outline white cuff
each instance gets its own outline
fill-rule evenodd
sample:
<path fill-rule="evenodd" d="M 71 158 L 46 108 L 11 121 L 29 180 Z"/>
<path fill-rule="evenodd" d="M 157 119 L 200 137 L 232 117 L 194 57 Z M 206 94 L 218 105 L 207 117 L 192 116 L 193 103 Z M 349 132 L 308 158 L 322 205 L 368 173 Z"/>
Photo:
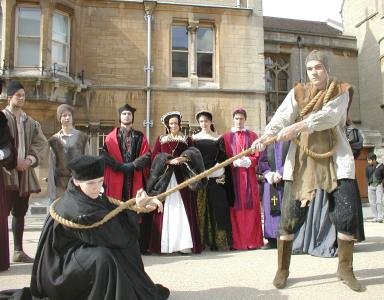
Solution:
<path fill-rule="evenodd" d="M 274 183 L 273 181 L 275 174 L 275 172 L 271 172 L 273 171 L 270 172 L 265 175 L 264 176 L 267 181 L 269 184 L 273 184 Z"/>

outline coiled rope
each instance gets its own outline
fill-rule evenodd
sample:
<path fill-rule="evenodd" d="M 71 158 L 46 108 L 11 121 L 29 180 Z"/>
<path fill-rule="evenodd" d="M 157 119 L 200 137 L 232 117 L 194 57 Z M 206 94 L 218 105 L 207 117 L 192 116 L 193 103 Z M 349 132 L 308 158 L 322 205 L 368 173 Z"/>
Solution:
<path fill-rule="evenodd" d="M 335 153 L 338 142 L 336 128 L 332 128 L 331 133 L 333 137 L 334 143 L 332 148 L 328 151 L 324 153 L 317 153 L 311 150 L 305 145 L 301 143 L 299 139 L 294 139 L 293 142 L 303 150 L 305 154 L 315 159 L 323 159 L 331 157 Z M 312 112 L 315 105 L 319 98 L 324 95 L 325 91 L 319 91 L 315 96 L 303 109 L 300 113 L 300 118 L 303 118 L 307 113 Z M 334 90 L 336 86 L 336 82 L 334 79 L 330 84 L 323 101 L 323 106 L 328 103 Z"/>

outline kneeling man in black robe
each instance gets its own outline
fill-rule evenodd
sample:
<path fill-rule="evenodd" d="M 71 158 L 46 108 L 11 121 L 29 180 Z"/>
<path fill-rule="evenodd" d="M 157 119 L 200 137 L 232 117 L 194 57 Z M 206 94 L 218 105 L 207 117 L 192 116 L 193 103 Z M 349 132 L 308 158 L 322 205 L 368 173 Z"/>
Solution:
<path fill-rule="evenodd" d="M 140 252 L 138 241 L 139 235 L 135 212 L 126 210 L 103 225 L 92 229 L 75 229 L 69 228 L 59 223 L 49 216 L 46 221 L 40 239 L 32 272 L 31 287 L 31 292 L 33 299 L 45 298 L 58 300 L 65 299 L 103 299 L 107 300 L 116 299 L 132 300 L 137 299 L 146 300 L 157 299 L 161 300 L 169 298 L 169 290 L 158 284 L 154 284 L 145 271 Z M 55 207 L 56 213 L 67 220 L 86 225 L 92 224 L 100 220 L 116 207 L 108 201 L 107 197 L 101 192 L 103 183 L 104 163 L 103 158 L 90 156 L 80 156 L 69 163 L 73 178 L 69 183 L 67 189 Z M 137 205 L 162 211 L 162 204 L 157 199 L 149 200 L 144 191 L 139 191 L 135 201 Z"/>

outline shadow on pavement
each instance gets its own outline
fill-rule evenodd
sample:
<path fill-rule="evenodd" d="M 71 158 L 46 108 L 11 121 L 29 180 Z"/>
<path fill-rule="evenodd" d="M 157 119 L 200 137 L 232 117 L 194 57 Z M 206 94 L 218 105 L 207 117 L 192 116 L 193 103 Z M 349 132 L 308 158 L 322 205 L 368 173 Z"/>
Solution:
<path fill-rule="evenodd" d="M 357 243 L 355 246 L 354 252 L 373 252 L 382 251 L 384 248 L 384 238 L 382 237 L 368 237 L 366 240 L 360 243 Z"/>
<path fill-rule="evenodd" d="M 275 289 L 273 290 L 260 290 L 252 288 L 244 287 L 226 287 L 224 288 L 216 288 L 207 290 L 195 291 L 171 291 L 170 300 L 181 300 L 186 299 L 190 300 L 192 299 L 207 300 L 218 299 L 225 300 L 248 299 L 246 300 L 259 299 L 288 299 L 288 296 L 281 295 L 279 291 Z"/>
<path fill-rule="evenodd" d="M 153 265 L 157 265 L 166 264 L 185 261 L 208 259 L 208 260 L 221 259 L 230 258 L 233 256 L 232 252 L 212 252 L 206 251 L 200 254 L 195 254 L 181 255 L 176 253 L 172 254 L 162 255 L 155 254 L 151 255 L 142 256 L 143 261 L 146 267 Z"/>
<path fill-rule="evenodd" d="M 319 283 L 318 281 L 322 281 L 328 279 L 333 279 L 334 282 L 338 281 L 335 269 L 335 273 L 312 276 L 288 278 L 287 284 L 287 288 L 301 288 L 304 286 L 316 286 L 324 284 L 329 284 L 329 281 Z M 384 284 L 384 268 L 378 268 L 376 269 L 371 269 L 355 270 L 354 272 L 357 278 L 362 284 L 364 286 L 374 285 L 379 284 Z M 293 285 L 300 283 L 310 282 L 311 281 L 316 281 L 316 283 L 297 286 Z"/>
<path fill-rule="evenodd" d="M 356 269 L 355 274 L 358 280 L 365 286 L 376 285 L 378 284 L 383 285 L 384 283 L 384 268 L 377 268 L 375 269 L 369 269 L 357 270 Z"/>
<path fill-rule="evenodd" d="M 22 263 L 20 264 L 11 264 L 10 268 L 6 271 L 0 272 L 0 277 L 6 276 L 21 275 L 31 274 L 33 264 L 30 264 Z"/>

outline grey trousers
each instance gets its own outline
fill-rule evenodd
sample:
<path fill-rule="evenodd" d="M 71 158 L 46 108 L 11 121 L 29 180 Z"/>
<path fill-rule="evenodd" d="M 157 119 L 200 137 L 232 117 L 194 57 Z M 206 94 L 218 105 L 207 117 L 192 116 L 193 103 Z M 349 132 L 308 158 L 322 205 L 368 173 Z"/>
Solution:
<path fill-rule="evenodd" d="M 368 198 L 373 216 L 377 219 L 382 221 L 384 217 L 383 212 L 383 204 L 384 199 L 383 190 L 383 186 L 384 185 L 380 184 L 377 186 L 368 186 Z"/>

